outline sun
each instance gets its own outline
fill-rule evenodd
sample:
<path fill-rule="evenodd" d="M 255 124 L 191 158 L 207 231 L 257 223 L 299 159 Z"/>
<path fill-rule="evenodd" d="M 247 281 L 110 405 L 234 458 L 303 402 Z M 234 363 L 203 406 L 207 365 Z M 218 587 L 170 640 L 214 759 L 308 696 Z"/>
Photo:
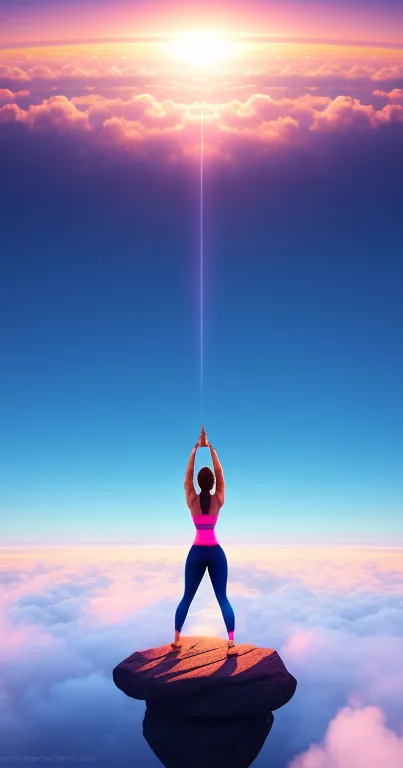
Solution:
<path fill-rule="evenodd" d="M 201 30 L 197 31 L 189 31 L 177 36 L 171 47 L 171 51 L 174 56 L 191 66 L 199 68 L 207 68 L 212 67 L 231 56 L 233 51 L 233 45 L 229 38 L 222 33 L 216 31 Z"/>

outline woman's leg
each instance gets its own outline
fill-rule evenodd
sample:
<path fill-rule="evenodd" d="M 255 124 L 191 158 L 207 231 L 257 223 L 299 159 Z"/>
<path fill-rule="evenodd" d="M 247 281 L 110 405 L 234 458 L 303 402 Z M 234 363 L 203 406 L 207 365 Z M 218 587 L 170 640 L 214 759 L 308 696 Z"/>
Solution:
<path fill-rule="evenodd" d="M 185 588 L 183 597 L 178 606 L 175 615 L 175 632 L 176 636 L 175 640 L 177 641 L 188 612 L 191 603 L 194 597 L 202 579 L 207 565 L 204 546 L 192 545 L 187 557 L 185 568 Z"/>
<path fill-rule="evenodd" d="M 215 545 L 210 548 L 208 567 L 210 577 L 216 597 L 219 603 L 228 634 L 230 644 L 233 644 L 233 638 L 235 626 L 235 619 L 234 612 L 226 594 L 228 571 L 228 566 L 226 556 L 224 551 L 220 545 Z"/>

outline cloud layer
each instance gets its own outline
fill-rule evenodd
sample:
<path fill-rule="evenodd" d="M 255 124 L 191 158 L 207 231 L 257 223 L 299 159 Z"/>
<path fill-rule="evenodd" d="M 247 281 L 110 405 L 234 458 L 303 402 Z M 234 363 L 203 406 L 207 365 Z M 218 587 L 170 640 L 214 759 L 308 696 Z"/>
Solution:
<path fill-rule="evenodd" d="M 11 101 L 0 108 L 0 123 L 19 123 L 34 131 L 53 131 L 59 134 L 93 135 L 107 150 L 109 145 L 134 154 L 161 153 L 170 160 L 186 157 L 198 157 L 200 153 L 200 113 L 194 107 L 176 104 L 172 100 L 158 101 L 147 93 L 125 100 L 121 98 L 113 99 L 93 95 L 68 98 L 62 95 L 55 95 L 25 109 Z M 203 119 L 206 155 L 234 161 L 239 160 L 239 149 L 266 153 L 288 145 L 303 146 L 311 143 L 315 134 L 367 132 L 380 129 L 389 124 L 403 125 L 403 104 L 389 103 L 381 109 L 376 109 L 371 105 L 365 105 L 351 96 L 338 96 L 333 99 L 308 94 L 295 99 L 277 99 L 261 94 L 257 94 L 242 102 L 237 100 L 216 108 L 208 108 L 203 111 Z"/>
<path fill-rule="evenodd" d="M 403 57 L 401 51 L 312 45 L 272 46 L 259 54 L 251 51 L 243 60 L 220 65 L 214 72 L 190 72 L 151 47 L 149 51 L 114 46 L 49 48 L 41 51 L 3 51 L 0 56 L 0 123 L 19 124 L 32 131 L 52 131 L 59 135 L 72 134 L 79 140 L 95 142 L 104 149 L 157 158 L 160 162 L 199 157 L 200 150 L 200 124 L 202 111 L 206 154 L 230 162 L 238 162 L 246 151 L 259 156 L 295 146 L 299 147 L 316 146 L 322 136 L 369 133 L 383 130 L 391 125 L 397 126 L 403 138 Z"/>
<path fill-rule="evenodd" d="M 2 550 L 1 580 L 6 587 L 1 594 L 0 633 L 1 698 L 0 725 L 5 737 L 4 754 L 71 753 L 97 755 L 97 762 L 118 760 L 120 765 L 131 765 L 133 720 L 137 721 L 138 750 L 144 749 L 143 766 L 153 765 L 140 737 L 143 704 L 121 697 L 111 682 L 111 672 L 116 663 L 137 650 L 171 641 L 174 612 L 182 593 L 186 547 L 142 546 L 135 548 L 63 548 Z M 246 548 L 234 545 L 226 547 L 229 569 L 228 593 L 236 614 L 236 640 L 276 648 L 299 683 L 295 698 L 277 714 L 274 728 L 258 761 L 270 760 L 274 768 L 375 768 L 380 765 L 401 766 L 403 725 L 401 710 L 403 635 L 402 552 L 393 550 L 313 549 L 258 546 Z M 188 614 L 183 634 L 215 634 L 225 638 L 225 625 L 206 575 Z"/>

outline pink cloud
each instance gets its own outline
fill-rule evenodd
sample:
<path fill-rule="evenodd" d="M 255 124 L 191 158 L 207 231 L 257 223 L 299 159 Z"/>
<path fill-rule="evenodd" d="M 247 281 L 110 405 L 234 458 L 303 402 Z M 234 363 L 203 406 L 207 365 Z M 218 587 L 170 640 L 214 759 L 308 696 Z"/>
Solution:
<path fill-rule="evenodd" d="M 27 109 L 23 109 L 14 104 L 10 104 L 6 105 L 0 109 L 0 122 L 20 122 L 35 130 L 45 130 L 50 129 L 59 134 L 63 134 L 68 133 L 73 130 L 91 130 L 88 123 L 87 114 L 80 112 L 69 99 L 61 95 L 56 95 L 45 100 L 39 105 L 30 105 Z"/>
<path fill-rule="evenodd" d="M 23 653 L 25 648 L 29 645 L 31 653 L 36 656 L 43 653 L 48 649 L 62 648 L 65 644 L 49 632 L 39 625 L 22 625 L 16 626 L 0 614 L 0 664 L 14 659 L 19 653 Z"/>
<path fill-rule="evenodd" d="M 27 82 L 31 80 L 30 76 L 20 67 L 12 65 L 0 65 L 0 78 L 15 81 L 20 81 Z"/>
<path fill-rule="evenodd" d="M 87 96 L 75 97 L 70 101 L 83 112 L 88 114 L 89 124 L 94 127 L 98 126 L 108 119 L 113 117 L 122 118 L 127 121 L 134 122 L 139 121 L 145 129 L 152 129 L 163 130 L 176 127 L 185 120 L 188 108 L 182 105 L 177 105 L 171 100 L 158 101 L 155 97 L 149 94 L 142 94 L 126 100 L 120 98 L 108 99 L 96 94 Z"/>
<path fill-rule="evenodd" d="M 399 65 L 394 65 L 383 67 L 372 74 L 371 79 L 377 81 L 384 81 L 391 80 L 403 77 L 403 64 L 397 64 Z"/>
<path fill-rule="evenodd" d="M 167 87 L 169 93 L 200 92 L 200 82 L 192 77 L 186 65 L 178 62 L 167 51 L 150 48 L 120 45 L 118 50 L 113 46 L 99 44 L 91 50 L 84 47 L 71 45 L 68 50 L 51 47 L 40 50 L 12 51 L 0 52 L 0 75 L 3 79 L 28 81 L 42 85 L 54 81 L 62 82 L 74 80 L 78 82 L 90 79 L 114 87 L 120 83 L 147 89 L 154 85 L 160 90 Z M 245 58 L 231 60 L 204 79 L 203 89 L 205 93 L 222 85 L 228 88 L 240 88 L 261 90 L 269 79 L 270 84 L 277 85 L 288 81 L 305 80 L 308 88 L 313 80 L 323 83 L 338 81 L 341 85 L 347 81 L 388 81 L 403 77 L 403 65 L 400 51 L 389 50 L 386 54 L 381 48 L 376 58 L 363 48 L 347 46 L 334 51 L 329 46 L 309 44 L 302 46 L 290 45 L 282 49 L 280 57 L 275 55 L 279 50 L 269 46 L 266 52 L 265 65 L 261 66 L 261 53 L 250 51 Z"/>
<path fill-rule="evenodd" d="M 393 108 L 389 105 L 380 110 L 376 110 L 372 105 L 363 105 L 358 99 L 348 96 L 338 96 L 320 113 L 316 114 L 314 122 L 310 129 L 315 130 L 320 130 L 333 129 L 339 131 L 344 131 L 354 129 L 358 130 L 376 128 L 385 123 L 392 122 L 403 122 L 403 107 L 398 106 Z"/>
<path fill-rule="evenodd" d="M 389 92 L 382 90 L 378 90 L 373 91 L 373 95 L 376 96 L 385 98 L 392 102 L 399 104 L 403 104 L 403 89 L 396 88 Z"/>
<path fill-rule="evenodd" d="M 315 116 L 315 120 L 312 126 L 312 130 L 325 130 L 330 127 L 339 130 L 344 130 L 352 128 L 369 128 L 375 126 L 376 113 L 373 105 L 362 105 L 359 100 L 349 96 L 338 96 L 332 101 L 322 113 Z"/>
<path fill-rule="evenodd" d="M 330 78 L 353 79 L 370 78 L 377 71 L 372 67 L 365 65 L 349 64 L 348 62 L 341 64 L 329 61 L 313 67 L 304 60 L 292 63 L 281 69 L 278 73 L 281 77 L 287 77 L 304 76 L 308 78 L 323 79 Z"/>
<path fill-rule="evenodd" d="M 320 640 L 317 631 L 310 629 L 302 628 L 294 632 L 290 635 L 284 648 L 285 652 L 289 658 L 298 659 L 300 660 L 310 656 L 317 647 Z"/>
<path fill-rule="evenodd" d="M 73 50 L 71 56 L 75 59 L 63 63 L 64 57 L 47 56 L 46 58 L 33 60 L 32 55 L 21 58 L 13 62 L 8 61 L 0 65 L 0 76 L 4 79 L 27 81 L 48 81 L 72 79 L 80 80 L 89 78 L 98 80 L 103 79 L 117 80 L 137 78 L 140 82 L 145 82 L 161 76 L 161 70 L 153 68 L 141 66 L 139 62 L 131 61 L 124 66 L 117 66 L 109 53 L 104 57 L 80 58 Z"/>
<path fill-rule="evenodd" d="M 296 59 L 285 64 L 281 61 L 271 61 L 252 73 L 260 80 L 265 76 L 277 77 L 283 79 L 305 78 L 309 80 L 315 79 L 319 81 L 334 80 L 346 81 L 351 80 L 385 81 L 395 79 L 403 76 L 403 66 L 400 57 L 395 59 L 395 63 L 389 63 L 380 67 L 377 63 L 370 64 L 353 62 L 346 60 L 339 61 L 331 60 L 326 60 L 318 63 L 313 66 L 309 57 Z"/>
<path fill-rule="evenodd" d="M 156 575 L 149 573 L 140 590 L 133 588 L 133 573 L 127 576 L 121 575 L 118 580 L 106 587 L 99 590 L 97 594 L 90 597 L 87 603 L 87 616 L 103 624 L 116 624 L 134 613 L 153 604 L 158 593 L 158 600 L 169 599 L 175 600 L 178 595 L 178 585 L 169 579 L 170 574 L 169 569 L 164 573 L 159 570 Z"/>
<path fill-rule="evenodd" d="M 379 768 L 383 766 L 390 768 L 400 768 L 403 764 L 403 736 L 398 736 L 385 725 L 386 717 L 380 708 L 373 706 L 368 706 L 361 709 L 346 707 L 340 710 L 329 725 L 323 741 L 319 744 L 312 744 L 307 751 L 299 755 L 289 763 L 288 768 Z"/>
<path fill-rule="evenodd" d="M 396 88 L 391 91 L 387 94 L 390 101 L 395 102 L 401 104 L 403 104 L 403 89 L 399 88 Z"/>
<path fill-rule="evenodd" d="M 24 90 L 13 92 L 9 89 L 0 89 L 0 105 L 13 102 L 16 98 L 20 97 L 29 96 L 29 90 Z"/>
<path fill-rule="evenodd" d="M 88 133 L 96 130 L 99 140 L 106 146 L 116 146 L 130 152 L 144 154 L 160 152 L 169 160 L 185 157 L 198 157 L 200 149 L 200 105 L 196 103 L 191 105 L 176 103 L 170 99 L 157 100 L 154 96 L 144 93 L 125 100 L 121 97 L 108 99 L 100 95 L 90 94 L 69 99 L 62 95 L 56 95 L 23 109 L 11 102 L 0 108 L 0 122 L 20 122 L 34 130 L 53 130 L 60 134 L 76 131 Z M 403 105 L 391 102 L 379 110 L 350 96 L 339 96 L 334 99 L 309 93 L 293 99 L 288 98 L 276 99 L 264 94 L 254 94 L 244 101 L 236 100 L 223 104 L 203 105 L 206 155 L 221 156 L 232 162 L 236 161 L 242 146 L 260 151 L 268 151 L 277 146 L 302 145 L 312 140 L 312 132 L 337 132 L 373 130 L 387 123 L 403 123 Z"/>

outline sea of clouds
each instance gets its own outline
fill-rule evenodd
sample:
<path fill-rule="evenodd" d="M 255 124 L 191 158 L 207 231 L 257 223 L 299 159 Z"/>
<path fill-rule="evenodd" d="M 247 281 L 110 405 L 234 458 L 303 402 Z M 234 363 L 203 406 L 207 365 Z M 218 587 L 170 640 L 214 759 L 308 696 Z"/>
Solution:
<path fill-rule="evenodd" d="M 346 134 L 363 135 L 393 131 L 403 135 L 403 53 L 401 49 L 313 45 L 269 45 L 263 50 L 221 65 L 212 71 L 199 72 L 171 60 L 167 54 L 134 46 L 100 45 L 52 47 L 0 50 L 0 124 L 24 128 L 39 134 L 50 133 L 75 139 L 85 153 L 94 143 L 105 152 L 117 152 L 126 156 L 145 156 L 159 163 L 175 163 L 199 156 L 201 109 L 203 113 L 205 155 L 235 165 L 245 162 L 245 155 L 252 157 L 298 148 L 306 150 Z"/>
<path fill-rule="evenodd" d="M 0 555 L 1 602 L 0 609 L 0 727 L 2 756 L 77 755 L 95 758 L 95 764 L 149 768 L 160 765 L 140 733 L 145 704 L 128 698 L 112 684 L 113 667 L 135 651 L 171 642 L 175 609 L 182 595 L 186 546 L 128 546 L 95 547 L 4 548 Z M 296 694 L 286 707 L 276 712 L 272 730 L 254 765 L 280 768 L 400 768 L 403 764 L 403 590 L 402 586 L 403 550 L 379 549 L 260 546 L 225 545 L 229 566 L 228 595 L 236 614 L 236 641 L 275 648 L 298 683 Z M 205 634 L 226 637 L 225 626 L 206 573 L 183 627 L 183 635 Z"/>

